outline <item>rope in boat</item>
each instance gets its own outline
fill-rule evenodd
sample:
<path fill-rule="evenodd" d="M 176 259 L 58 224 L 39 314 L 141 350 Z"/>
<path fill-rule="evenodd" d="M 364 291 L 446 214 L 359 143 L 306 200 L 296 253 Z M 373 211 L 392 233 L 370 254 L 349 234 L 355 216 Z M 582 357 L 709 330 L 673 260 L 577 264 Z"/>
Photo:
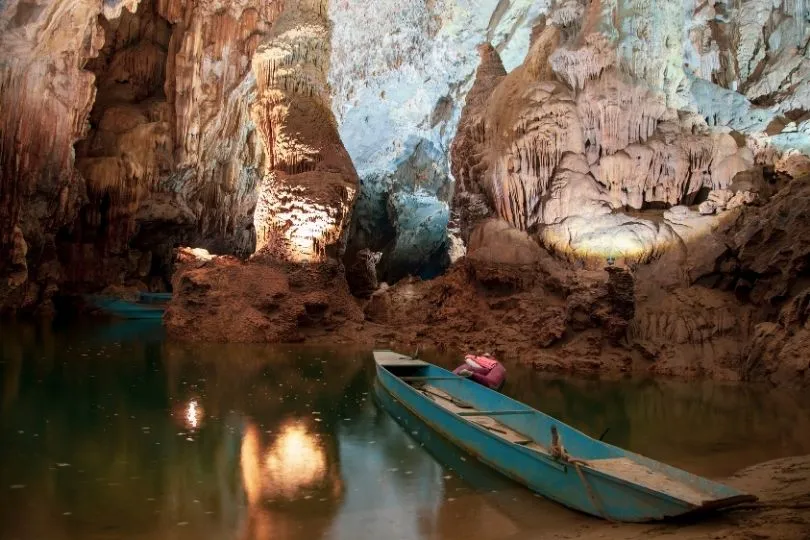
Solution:
<path fill-rule="evenodd" d="M 551 456 L 555 459 L 571 464 L 574 468 L 580 480 L 585 488 L 589 498 L 594 507 L 599 513 L 604 520 L 615 523 L 616 521 L 612 519 L 605 510 L 601 500 L 595 493 L 582 470 L 582 465 L 588 466 L 587 462 L 577 458 L 571 457 L 561 444 L 559 435 L 556 426 L 552 425 L 551 430 L 552 439 L 551 444 Z"/>
<path fill-rule="evenodd" d="M 570 459 L 569 462 L 573 464 L 576 471 L 588 494 L 590 500 L 605 521 L 616 523 L 606 512 L 600 500 L 593 491 L 581 468 L 582 461 L 577 459 Z"/>

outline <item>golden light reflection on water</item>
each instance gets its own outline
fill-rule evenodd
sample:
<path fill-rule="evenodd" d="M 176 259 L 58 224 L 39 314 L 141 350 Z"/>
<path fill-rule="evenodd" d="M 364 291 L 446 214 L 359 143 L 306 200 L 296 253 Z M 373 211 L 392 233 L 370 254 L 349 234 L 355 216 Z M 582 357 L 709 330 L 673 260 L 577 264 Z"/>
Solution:
<path fill-rule="evenodd" d="M 204 416 L 204 411 L 202 407 L 196 399 L 192 399 L 186 406 L 185 413 L 185 421 L 187 429 L 196 429 L 200 427 Z"/>
<path fill-rule="evenodd" d="M 265 497 L 279 497 L 294 499 L 301 495 L 303 491 L 314 487 L 325 479 L 327 470 L 326 454 L 317 436 L 309 432 L 305 424 L 295 420 L 284 425 L 267 448 L 263 450 L 260 432 L 252 422 L 246 427 L 243 437 L 240 458 L 244 486 L 250 504 L 255 504 Z"/>

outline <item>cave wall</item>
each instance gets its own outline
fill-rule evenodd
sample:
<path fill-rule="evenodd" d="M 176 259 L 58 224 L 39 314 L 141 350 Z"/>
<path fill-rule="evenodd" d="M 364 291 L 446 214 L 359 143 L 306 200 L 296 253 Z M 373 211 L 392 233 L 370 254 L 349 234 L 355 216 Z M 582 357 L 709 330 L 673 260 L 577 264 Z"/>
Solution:
<path fill-rule="evenodd" d="M 362 180 L 349 249 L 382 252 L 381 277 L 395 279 L 404 271 L 419 274 L 430 270 L 431 249 L 447 250 L 457 236 L 466 237 L 465 216 L 493 213 L 494 199 L 486 209 L 479 190 L 459 189 L 455 182 L 465 183 L 447 158 L 475 77 L 477 44 L 490 42 L 509 73 L 525 61 L 533 27 L 555 26 L 560 34 L 539 61 L 552 67 L 542 78 L 560 83 L 575 102 L 574 114 L 583 140 L 587 171 L 604 194 L 573 199 L 603 213 L 616 208 L 663 208 L 704 201 L 708 190 L 727 190 L 735 173 L 762 164 L 775 165 L 794 176 L 805 170 L 809 137 L 807 119 L 807 9 L 805 3 L 776 4 L 753 0 L 741 3 L 628 0 L 604 3 L 499 1 L 363 2 L 351 0 L 330 3 L 330 17 L 336 24 L 330 81 L 340 130 Z M 513 220 L 517 226 L 549 225 L 564 208 L 549 209 L 549 218 L 540 218 L 539 200 L 553 184 L 559 192 L 568 180 L 550 181 L 566 143 L 554 146 L 550 160 L 542 148 L 530 149 L 537 140 L 526 120 L 505 129 L 528 130 L 523 136 L 487 137 L 502 141 L 502 147 L 489 150 L 502 156 L 489 170 L 492 176 L 504 177 L 514 160 L 521 170 L 494 198 L 508 199 L 510 189 L 526 199 L 520 213 L 535 214 Z M 641 221 L 622 239 L 623 250 L 651 256 L 648 244 L 666 242 L 685 219 L 679 209 L 675 228 Z M 604 222 L 574 243 L 579 254 L 603 249 L 615 230 L 614 218 L 599 218 Z M 567 252 L 578 224 L 550 232 L 548 242 Z M 413 229 L 407 221 L 424 212 L 429 199 L 431 223 L 449 223 L 449 238 L 441 225 Z M 511 80 L 516 92 L 537 80 L 532 72 L 525 81 Z M 402 212 L 396 199 L 413 199 L 414 209 Z M 524 145 L 506 159 L 508 145 Z M 688 215 L 687 222 L 700 223 L 699 215 Z M 500 99 L 529 98 L 505 93 Z M 572 182 L 586 190 L 580 177 Z M 534 155 L 541 161 L 534 172 Z"/>
<path fill-rule="evenodd" d="M 53 239 L 56 230 L 74 220 L 86 197 L 85 181 L 74 167 L 74 144 L 88 133 L 87 119 L 96 94 L 93 74 L 83 69 L 86 62 L 97 54 L 104 42 L 104 32 L 97 22 L 99 15 L 112 19 L 118 17 L 125 8 L 133 10 L 138 2 L 52 2 L 38 3 L 13 1 L 4 3 L 0 12 L 0 48 L 2 55 L 0 66 L 0 190 L 0 297 L 1 306 L 11 294 L 16 296 L 15 303 L 35 302 L 44 294 L 52 294 L 62 277 Z"/>
<path fill-rule="evenodd" d="M 268 176 L 307 174 L 287 193 L 332 214 L 332 195 L 344 203 L 327 234 L 304 228 L 324 249 L 340 237 L 353 200 L 356 174 L 337 134 L 325 79 L 329 54 L 329 27 L 325 2 L 251 0 L 227 3 L 189 0 L 98 1 L 5 2 L 0 9 L 2 44 L 2 173 L 0 215 L 0 305 L 21 307 L 46 304 L 54 294 L 94 289 L 113 282 L 150 286 L 150 271 L 170 272 L 171 248 L 180 243 L 246 256 L 257 250 L 254 213 L 260 194 L 267 200 Z M 299 25 L 316 32 L 310 36 L 288 38 Z M 332 181 L 318 182 L 332 173 L 344 184 L 337 189 Z M 299 194 L 307 183 L 320 193 Z M 297 83 L 291 73 L 299 69 L 306 73 Z"/>
<path fill-rule="evenodd" d="M 379 262 L 383 279 L 395 280 L 408 273 L 432 276 L 458 255 L 471 223 L 494 214 L 564 252 L 603 252 L 607 247 L 654 257 L 660 244 L 680 241 L 713 224 L 691 208 L 705 190 L 718 192 L 705 204 L 706 213 L 751 201 L 753 194 L 732 184 L 736 173 L 753 165 L 770 165 L 794 176 L 806 169 L 810 140 L 807 4 L 747 0 L 741 3 L 625 0 L 598 3 L 515 0 L 326 1 L 100 0 L 8 1 L 0 9 L 0 305 L 38 305 L 61 291 L 84 290 L 106 282 L 146 281 L 168 259 L 172 245 L 183 243 L 246 256 L 271 242 L 287 258 L 316 259 L 345 249 Z M 666 219 L 652 221 L 616 213 L 622 209 L 645 209 L 670 207 Z M 303 74 L 291 87 L 272 64 Z M 481 42 L 492 44 L 481 59 L 476 49 Z M 355 191 L 358 197 L 353 220 L 349 221 Z"/>
<path fill-rule="evenodd" d="M 333 108 L 342 136 L 362 181 L 349 243 L 350 254 L 365 249 L 382 253 L 379 269 L 381 279 L 394 281 L 409 273 L 427 277 L 449 264 L 447 231 L 453 187 L 448 158 L 449 149 L 477 64 L 476 45 L 489 40 L 498 48 L 510 69 L 520 64 L 528 46 L 531 28 L 549 4 L 530 0 L 479 0 L 470 3 L 453 0 L 376 0 L 345 0 L 329 3 L 329 15 L 334 24 L 333 51 L 329 79 L 333 96 Z"/>

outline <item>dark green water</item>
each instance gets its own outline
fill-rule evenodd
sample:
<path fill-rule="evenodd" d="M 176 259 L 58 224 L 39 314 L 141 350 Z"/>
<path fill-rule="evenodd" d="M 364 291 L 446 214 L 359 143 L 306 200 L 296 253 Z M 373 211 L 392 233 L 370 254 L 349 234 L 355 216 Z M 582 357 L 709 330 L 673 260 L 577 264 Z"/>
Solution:
<path fill-rule="evenodd" d="M 0 539 L 296 539 L 468 539 L 530 538 L 565 530 L 588 519 L 536 497 L 463 456 L 392 404 L 376 399 L 370 352 L 297 347 L 201 346 L 164 342 L 160 325 L 127 322 L 42 328 L 4 325 L 0 330 Z M 597 436 L 607 430 L 605 440 L 700 474 L 721 478 L 747 465 L 778 457 L 810 453 L 810 402 L 787 392 L 717 384 L 627 380 L 612 381 L 542 378 L 529 371 L 511 370 L 505 392 Z"/>

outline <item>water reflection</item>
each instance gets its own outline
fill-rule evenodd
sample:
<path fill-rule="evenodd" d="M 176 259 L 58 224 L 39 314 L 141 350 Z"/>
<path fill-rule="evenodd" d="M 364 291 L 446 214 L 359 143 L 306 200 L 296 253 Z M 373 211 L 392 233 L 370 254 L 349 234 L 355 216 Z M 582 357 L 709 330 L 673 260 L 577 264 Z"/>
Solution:
<path fill-rule="evenodd" d="M 204 410 L 197 399 L 191 399 L 181 410 L 181 414 L 184 426 L 191 431 L 198 429 L 201 425 L 204 415 Z"/>
<path fill-rule="evenodd" d="M 496 539 L 511 535 L 571 530 L 583 517 L 543 501 L 477 463 L 392 405 L 374 404 L 373 370 L 368 353 L 295 347 L 191 346 L 163 342 L 153 325 L 101 327 L 1 327 L 0 338 L 0 539 L 63 538 L 296 540 L 381 538 L 422 539 Z M 810 414 L 800 398 L 786 394 L 715 385 L 663 382 L 542 379 L 513 368 L 506 392 L 596 435 L 610 427 L 606 440 L 714 477 L 757 461 L 810 451 Z"/>
<path fill-rule="evenodd" d="M 240 459 L 243 479 L 249 502 L 257 505 L 264 497 L 271 500 L 280 498 L 293 499 L 301 497 L 311 498 L 311 495 L 304 495 L 308 490 L 312 490 L 324 480 L 327 471 L 326 456 L 317 436 L 311 433 L 301 420 L 288 422 L 280 428 L 280 432 L 266 450 L 262 451 L 261 434 L 255 423 L 249 422 L 243 437 Z"/>

